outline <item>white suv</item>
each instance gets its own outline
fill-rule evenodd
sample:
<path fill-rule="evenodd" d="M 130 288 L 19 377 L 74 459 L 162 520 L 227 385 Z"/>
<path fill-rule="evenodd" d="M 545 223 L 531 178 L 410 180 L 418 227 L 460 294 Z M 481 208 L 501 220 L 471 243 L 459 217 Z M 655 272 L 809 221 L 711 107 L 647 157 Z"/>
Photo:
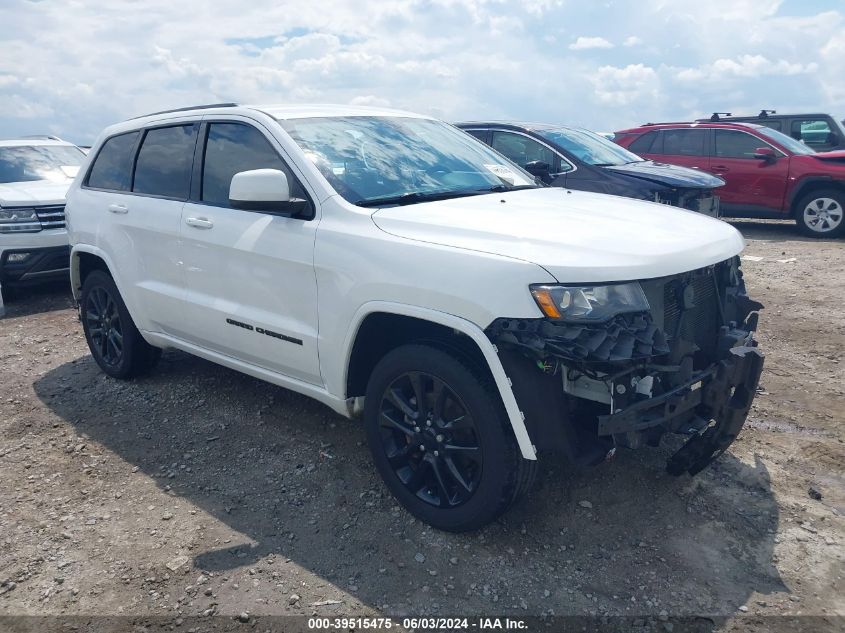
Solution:
<path fill-rule="evenodd" d="M 66 191 L 86 158 L 85 154 L 76 146 L 51 137 L 35 137 L 23 139 L 0 141 L 0 285 L 7 288 L 36 282 L 51 278 L 68 278 L 69 248 L 64 216 Z"/>
<path fill-rule="evenodd" d="M 310 396 L 348 417 L 362 416 L 376 467 L 397 499 L 414 515 L 439 528 L 456 531 L 478 528 L 500 514 L 531 485 L 539 455 L 558 455 L 576 462 L 597 463 L 621 448 L 658 443 L 663 433 L 686 433 L 691 439 L 669 460 L 670 473 L 697 472 L 731 443 L 743 424 L 760 377 L 762 358 L 752 337 L 760 306 L 746 296 L 737 257 L 744 240 L 730 225 L 688 211 L 616 197 L 538 186 L 530 175 L 463 131 L 429 117 L 388 110 L 335 106 L 247 107 L 228 104 L 160 113 L 109 127 L 92 147 L 90 166 L 75 181 L 68 195 L 72 285 L 91 352 L 104 373 L 125 379 L 151 369 L 163 348 L 176 348 Z"/>

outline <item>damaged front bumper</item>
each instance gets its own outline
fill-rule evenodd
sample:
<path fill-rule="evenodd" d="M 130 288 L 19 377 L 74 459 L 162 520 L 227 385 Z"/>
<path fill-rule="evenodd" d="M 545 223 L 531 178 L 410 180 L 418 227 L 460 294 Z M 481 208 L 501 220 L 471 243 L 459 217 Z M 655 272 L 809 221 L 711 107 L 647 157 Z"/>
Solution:
<path fill-rule="evenodd" d="M 667 470 L 676 475 L 686 472 L 694 475 L 722 453 L 734 441 L 745 422 L 758 386 L 763 366 L 764 356 L 756 347 L 743 346 L 730 349 L 729 356 L 704 371 L 695 373 L 692 377 L 664 394 L 640 401 L 606 415 L 598 416 L 598 435 L 622 438 L 656 428 L 663 432 L 690 434 L 694 436 L 668 461 Z"/>
<path fill-rule="evenodd" d="M 665 433 L 688 435 L 686 444 L 670 458 L 667 469 L 674 474 L 699 472 L 731 444 L 743 426 L 758 386 L 764 359 L 753 337 L 762 305 L 747 297 L 737 257 L 710 267 L 673 276 L 640 282 L 648 299 L 650 311 L 619 315 L 606 321 L 589 324 L 547 319 L 496 319 L 486 331 L 497 346 L 531 436 L 540 451 L 562 452 L 578 463 L 595 463 L 619 447 L 636 449 L 644 445 L 657 446 Z"/>

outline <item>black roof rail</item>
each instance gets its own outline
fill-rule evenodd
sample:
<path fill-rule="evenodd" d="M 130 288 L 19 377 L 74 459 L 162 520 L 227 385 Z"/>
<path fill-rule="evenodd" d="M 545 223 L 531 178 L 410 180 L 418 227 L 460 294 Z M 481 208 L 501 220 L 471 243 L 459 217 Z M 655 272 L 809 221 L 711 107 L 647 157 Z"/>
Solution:
<path fill-rule="evenodd" d="M 728 117 L 732 116 L 732 113 L 728 112 L 715 112 L 711 115 L 710 120 L 711 122 L 715 122 L 719 121 L 721 116 L 728 116 Z"/>
<path fill-rule="evenodd" d="M 766 118 L 771 114 L 777 114 L 776 110 L 772 110 L 762 109 L 757 117 L 762 118 Z"/>
<path fill-rule="evenodd" d="M 128 120 L 133 120 L 150 116 L 173 113 L 184 112 L 203 109 L 214 108 L 236 107 L 240 104 L 229 102 L 225 103 L 218 103 L 198 105 L 172 109 L 150 113 L 133 117 Z"/>

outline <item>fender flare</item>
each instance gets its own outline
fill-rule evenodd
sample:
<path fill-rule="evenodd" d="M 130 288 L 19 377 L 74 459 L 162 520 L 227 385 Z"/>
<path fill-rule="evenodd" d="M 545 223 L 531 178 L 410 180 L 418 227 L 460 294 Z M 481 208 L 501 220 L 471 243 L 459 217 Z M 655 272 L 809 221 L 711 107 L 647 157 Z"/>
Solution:
<path fill-rule="evenodd" d="M 81 287 L 79 275 L 79 254 L 84 253 L 96 256 L 104 262 L 116 284 L 119 284 L 113 273 L 115 268 L 109 256 L 101 249 L 95 246 L 88 244 L 76 244 L 72 246 L 70 258 L 70 270 L 71 288 L 75 302 L 79 302 L 79 294 Z"/>
<path fill-rule="evenodd" d="M 522 457 L 528 460 L 537 460 L 536 451 L 530 439 L 523 414 L 519 407 L 510 382 L 499 357 L 497 348 L 477 325 L 465 319 L 451 314 L 407 304 L 384 301 L 371 301 L 360 306 L 353 317 L 343 343 L 344 355 L 343 384 L 347 384 L 353 346 L 361 325 L 368 315 L 379 312 L 416 318 L 432 322 L 455 330 L 471 338 L 479 348 L 495 381 L 496 387 L 504 405 Z"/>
<path fill-rule="evenodd" d="M 798 210 L 793 207 L 798 201 L 810 189 L 817 186 L 821 187 L 830 186 L 837 188 L 841 188 L 841 181 L 837 181 L 833 177 L 825 175 L 807 175 L 797 181 L 796 185 L 792 188 L 789 194 L 787 209 L 790 216 Z"/>

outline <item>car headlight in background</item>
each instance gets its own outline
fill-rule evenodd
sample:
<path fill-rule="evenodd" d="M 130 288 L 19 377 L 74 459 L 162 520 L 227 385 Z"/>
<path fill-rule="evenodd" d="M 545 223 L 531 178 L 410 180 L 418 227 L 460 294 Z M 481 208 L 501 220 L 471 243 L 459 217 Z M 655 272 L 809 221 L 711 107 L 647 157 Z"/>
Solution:
<path fill-rule="evenodd" d="M 532 285 L 530 289 L 531 293 L 544 315 L 550 319 L 581 322 L 592 322 L 605 321 L 619 314 L 633 312 L 649 311 L 649 304 L 639 282 L 626 283 L 588 286 L 540 285 Z"/>
<path fill-rule="evenodd" d="M 32 208 L 0 208 L 0 233 L 7 233 L 25 231 L 39 231 L 41 227 L 36 211 Z"/>

